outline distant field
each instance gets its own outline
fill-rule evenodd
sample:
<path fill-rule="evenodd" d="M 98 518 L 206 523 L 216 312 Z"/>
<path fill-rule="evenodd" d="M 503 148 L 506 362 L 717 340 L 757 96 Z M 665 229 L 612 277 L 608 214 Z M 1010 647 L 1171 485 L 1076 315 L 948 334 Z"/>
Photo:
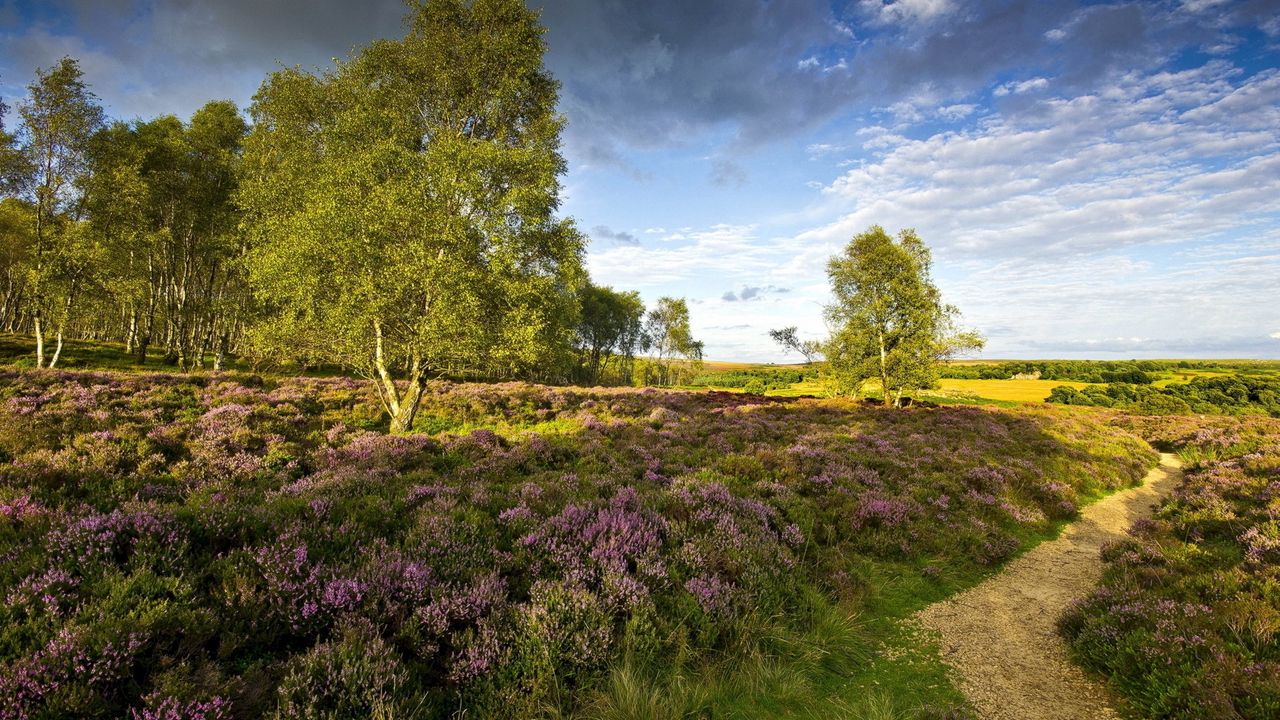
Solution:
<path fill-rule="evenodd" d="M 1065 385 L 1079 389 L 1087 387 L 1087 383 L 1053 380 L 990 380 L 952 379 L 944 378 L 939 381 L 940 387 L 939 394 L 945 395 L 954 394 L 958 395 L 971 394 L 986 399 L 1019 402 L 1043 402 L 1054 388 Z"/>
<path fill-rule="evenodd" d="M 784 364 L 768 364 L 744 362 L 724 361 L 704 360 L 702 364 L 702 371 L 707 373 L 743 370 L 796 368 L 804 366 L 802 363 Z"/>

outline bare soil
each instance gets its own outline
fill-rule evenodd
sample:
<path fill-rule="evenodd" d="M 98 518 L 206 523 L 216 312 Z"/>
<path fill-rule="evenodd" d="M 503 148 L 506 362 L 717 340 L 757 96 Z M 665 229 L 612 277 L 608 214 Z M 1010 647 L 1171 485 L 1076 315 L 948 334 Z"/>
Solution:
<path fill-rule="evenodd" d="M 1140 486 L 1113 494 L 1084 508 L 1081 518 L 1064 529 L 1057 539 L 1043 543 L 1012 561 L 1003 571 L 970 590 L 924 609 L 917 617 L 922 626 L 937 634 L 944 660 L 953 668 L 959 686 L 984 720 L 1073 720 L 1118 718 L 1115 702 L 1104 686 L 1069 661 L 1066 645 L 1056 633 L 1055 624 L 1072 600 L 1086 595 L 1099 581 L 1102 570 L 1099 550 L 1106 541 L 1120 538 L 1135 520 L 1150 517 L 1155 506 L 1176 487 L 1182 473 L 1176 456 L 1162 452 L 1160 465 L 1149 473 Z"/>

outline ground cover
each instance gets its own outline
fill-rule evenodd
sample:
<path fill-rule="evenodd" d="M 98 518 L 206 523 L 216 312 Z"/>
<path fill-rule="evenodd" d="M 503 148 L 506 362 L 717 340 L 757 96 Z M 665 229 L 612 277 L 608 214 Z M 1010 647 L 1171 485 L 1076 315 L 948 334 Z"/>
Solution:
<path fill-rule="evenodd" d="M 1153 461 L 1144 443 L 1099 421 L 1101 414 L 955 407 L 891 411 L 847 401 L 766 399 L 752 395 L 439 383 L 432 386 L 416 435 L 386 436 L 375 400 L 363 385 L 348 379 L 1 370 L 0 389 L 0 713 L 7 717 L 445 717 L 462 707 L 472 716 L 661 717 L 663 708 L 761 708 L 756 716 L 836 711 L 939 715 L 960 701 L 933 657 L 893 634 L 893 619 L 973 582 L 1025 547 L 1052 533 L 1090 497 L 1135 482 Z M 921 702 L 902 707 L 903 687 L 876 689 L 891 678 L 910 687 Z"/>

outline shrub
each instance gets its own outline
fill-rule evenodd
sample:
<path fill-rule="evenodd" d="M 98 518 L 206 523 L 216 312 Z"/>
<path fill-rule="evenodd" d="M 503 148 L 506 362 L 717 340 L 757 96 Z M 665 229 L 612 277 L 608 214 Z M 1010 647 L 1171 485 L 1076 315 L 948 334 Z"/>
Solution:
<path fill-rule="evenodd" d="M 1099 588 L 1074 606 L 1058 623 L 1079 662 L 1110 677 L 1140 713 L 1151 717 L 1197 719 L 1273 718 L 1280 715 L 1280 595 L 1274 591 L 1280 581 L 1280 532 L 1274 518 L 1280 499 L 1280 423 L 1265 419 L 1216 419 L 1207 424 L 1187 418 L 1152 418 L 1130 421 L 1154 442 L 1179 451 L 1189 464 L 1183 481 L 1153 520 L 1133 526 L 1130 539 L 1104 548 L 1105 573 Z"/>

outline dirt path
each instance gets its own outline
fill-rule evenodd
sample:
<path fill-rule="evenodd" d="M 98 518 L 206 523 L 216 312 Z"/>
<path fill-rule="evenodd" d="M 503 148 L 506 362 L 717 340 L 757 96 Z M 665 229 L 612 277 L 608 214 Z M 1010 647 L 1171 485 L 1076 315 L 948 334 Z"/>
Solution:
<path fill-rule="evenodd" d="M 1057 539 L 1042 543 L 1009 564 L 1003 571 L 970 590 L 927 608 L 917 616 L 923 625 L 938 634 L 944 660 L 955 669 L 959 686 L 985 720 L 1077 720 L 1119 717 L 1112 708 L 1107 691 L 1068 660 L 1066 646 L 1056 633 L 1055 622 L 1072 600 L 1089 593 L 1101 576 L 1099 551 L 1104 542 L 1120 537 L 1134 520 L 1150 516 L 1153 506 L 1176 486 L 1182 472 L 1175 456 L 1163 453 L 1159 466 L 1149 473 L 1141 486 L 1113 494 L 1083 509 L 1081 518 L 1067 527 Z"/>

